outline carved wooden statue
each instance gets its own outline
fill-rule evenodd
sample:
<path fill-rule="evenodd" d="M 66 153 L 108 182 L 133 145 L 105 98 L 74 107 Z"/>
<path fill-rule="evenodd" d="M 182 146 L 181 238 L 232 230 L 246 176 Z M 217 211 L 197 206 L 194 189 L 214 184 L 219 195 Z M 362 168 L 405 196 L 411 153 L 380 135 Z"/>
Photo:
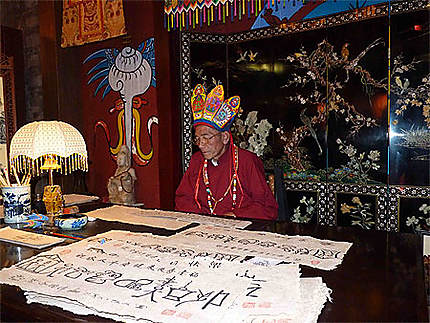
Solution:
<path fill-rule="evenodd" d="M 111 203 L 122 204 L 127 204 L 127 205 L 136 203 L 135 196 L 135 183 L 137 179 L 136 174 L 134 168 L 131 168 L 131 158 L 130 151 L 124 144 L 120 149 L 120 150 L 117 156 L 117 168 L 115 172 L 114 176 L 109 178 L 107 187 L 109 194 L 109 200 Z"/>

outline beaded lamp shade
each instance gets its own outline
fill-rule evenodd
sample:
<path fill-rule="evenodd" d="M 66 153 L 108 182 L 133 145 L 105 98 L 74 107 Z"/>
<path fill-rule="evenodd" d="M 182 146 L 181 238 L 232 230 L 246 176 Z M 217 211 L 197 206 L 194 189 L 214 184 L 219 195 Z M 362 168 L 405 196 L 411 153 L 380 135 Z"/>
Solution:
<path fill-rule="evenodd" d="M 200 124 L 204 124 L 212 127 L 219 131 L 228 131 L 239 109 L 240 104 L 240 100 L 239 96 L 234 96 L 224 101 L 224 90 L 222 85 L 217 85 L 207 96 L 206 94 L 204 86 L 198 83 L 194 90 L 191 99 L 191 105 L 193 113 L 193 125 L 195 126 Z"/>
<path fill-rule="evenodd" d="M 67 174 L 78 169 L 88 172 L 88 156 L 85 142 L 82 136 L 78 130 L 72 126 L 64 122 L 58 121 L 37 121 L 25 125 L 16 132 L 11 141 L 9 156 L 10 164 L 19 172 L 31 173 L 39 175 L 41 169 L 58 169 L 62 174 Z"/>

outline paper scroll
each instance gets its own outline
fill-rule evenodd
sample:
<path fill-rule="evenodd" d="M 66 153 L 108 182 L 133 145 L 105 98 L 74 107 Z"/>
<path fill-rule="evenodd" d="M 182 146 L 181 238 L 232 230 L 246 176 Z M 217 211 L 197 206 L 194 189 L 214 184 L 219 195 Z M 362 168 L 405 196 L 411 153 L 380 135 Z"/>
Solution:
<path fill-rule="evenodd" d="M 259 232 L 221 228 L 213 226 L 205 226 L 201 225 L 181 232 L 170 238 L 177 244 L 184 245 L 198 245 L 214 252 L 228 252 L 243 256 L 256 256 L 277 259 L 326 270 L 331 270 L 336 268 L 342 261 L 344 256 L 353 243 L 346 242 L 339 242 L 327 240 L 322 240 L 307 236 L 291 236 L 283 235 L 267 232 Z"/>
<path fill-rule="evenodd" d="M 127 223 L 144 225 L 163 228 L 173 230 L 179 229 L 191 223 L 196 223 L 207 224 L 230 228 L 245 228 L 252 222 L 242 220 L 213 217 L 196 214 L 168 211 L 153 209 L 143 209 L 116 205 L 111 207 L 95 210 L 87 213 L 87 215 L 93 217 L 109 221 L 117 221 Z M 175 223 L 174 221 L 180 221 L 179 223 Z"/>
<path fill-rule="evenodd" d="M 143 209 L 116 205 L 111 207 L 99 209 L 85 213 L 90 217 L 96 218 L 108 221 L 116 221 L 126 223 L 149 226 L 152 227 L 163 228 L 169 230 L 177 230 L 182 228 L 190 224 L 192 222 L 181 221 L 177 221 L 176 217 L 153 215 L 155 214 L 149 214 Z"/>
<path fill-rule="evenodd" d="M 262 321 L 269 318 L 290 322 L 301 321 L 304 312 L 312 316 L 311 320 L 315 322 L 328 296 L 328 288 L 318 279 L 312 282 L 305 282 L 299 278 L 299 266 L 294 264 L 265 267 L 237 261 L 237 259 L 219 258 L 213 254 L 202 254 L 200 249 L 191 247 L 184 249 L 180 253 L 169 250 L 172 243 L 169 238 L 160 238 L 146 234 L 121 231 L 112 231 L 62 247 L 58 247 L 23 261 L 11 267 L 0 270 L 0 282 L 18 286 L 25 291 L 29 301 L 52 305 L 81 314 L 93 314 L 103 317 L 124 321 L 150 320 L 160 322 L 207 322 Z"/>
<path fill-rule="evenodd" d="M 8 227 L 0 228 L 0 241 L 3 241 L 32 248 L 42 249 L 50 246 L 58 244 L 66 240 L 65 239 L 36 233 L 19 230 Z"/>

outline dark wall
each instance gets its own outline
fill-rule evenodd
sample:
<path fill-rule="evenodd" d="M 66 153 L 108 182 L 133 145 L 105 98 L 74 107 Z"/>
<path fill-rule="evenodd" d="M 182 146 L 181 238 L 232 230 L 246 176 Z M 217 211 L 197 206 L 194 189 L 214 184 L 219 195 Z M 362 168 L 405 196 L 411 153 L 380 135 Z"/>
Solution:
<path fill-rule="evenodd" d="M 35 120 L 39 120 L 43 118 L 43 96 L 40 57 L 40 39 L 39 12 L 39 0 L 28 0 L 24 1 L 0 1 L 0 19 L 1 25 L 21 31 L 22 37 L 12 37 L 2 42 L 2 46 L 12 49 L 16 55 L 23 55 L 23 72 L 17 77 L 24 77 L 23 82 L 18 85 L 25 89 L 17 93 L 17 100 L 24 99 L 25 104 L 24 115 L 18 117 L 18 125 Z"/>
<path fill-rule="evenodd" d="M 16 107 L 17 125 L 18 129 L 24 123 L 25 117 L 25 111 L 24 68 L 23 45 L 23 38 L 22 31 L 4 26 L 1 26 L 1 44 L 0 46 L 1 50 L 1 54 L 9 57 L 13 57 L 14 69 L 14 76 L 15 82 L 14 86 L 16 95 L 15 100 Z"/>

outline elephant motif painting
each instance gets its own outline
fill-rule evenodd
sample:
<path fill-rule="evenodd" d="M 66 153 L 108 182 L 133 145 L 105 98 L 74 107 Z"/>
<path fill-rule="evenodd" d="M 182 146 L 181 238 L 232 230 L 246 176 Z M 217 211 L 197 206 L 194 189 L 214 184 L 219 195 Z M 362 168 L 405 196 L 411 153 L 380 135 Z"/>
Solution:
<path fill-rule="evenodd" d="M 153 150 L 151 130 L 153 125 L 158 123 L 158 116 L 153 116 L 149 117 L 146 125 L 151 147 L 149 153 L 142 152 L 140 140 L 141 122 L 140 112 L 142 107 L 149 103 L 143 97 L 151 86 L 156 87 L 155 70 L 154 38 L 153 37 L 146 40 L 139 45 L 137 49 L 130 47 L 124 47 L 121 51 L 115 48 L 108 48 L 99 50 L 91 54 L 84 60 L 83 64 L 91 63 L 94 60 L 99 60 L 87 73 L 90 77 L 87 83 L 88 85 L 94 82 L 99 82 L 94 92 L 94 97 L 103 88 L 102 100 L 110 91 L 119 92 L 119 99 L 116 100 L 114 107 L 109 109 L 110 114 L 119 111 L 117 119 L 118 142 L 115 144 L 111 143 L 110 132 L 106 123 L 102 119 L 95 123 L 95 128 L 101 127 L 104 131 L 110 148 L 110 155 L 115 159 L 122 145 L 126 145 L 132 153 L 131 155 L 137 165 L 143 166 L 149 163 L 152 158 Z"/>

